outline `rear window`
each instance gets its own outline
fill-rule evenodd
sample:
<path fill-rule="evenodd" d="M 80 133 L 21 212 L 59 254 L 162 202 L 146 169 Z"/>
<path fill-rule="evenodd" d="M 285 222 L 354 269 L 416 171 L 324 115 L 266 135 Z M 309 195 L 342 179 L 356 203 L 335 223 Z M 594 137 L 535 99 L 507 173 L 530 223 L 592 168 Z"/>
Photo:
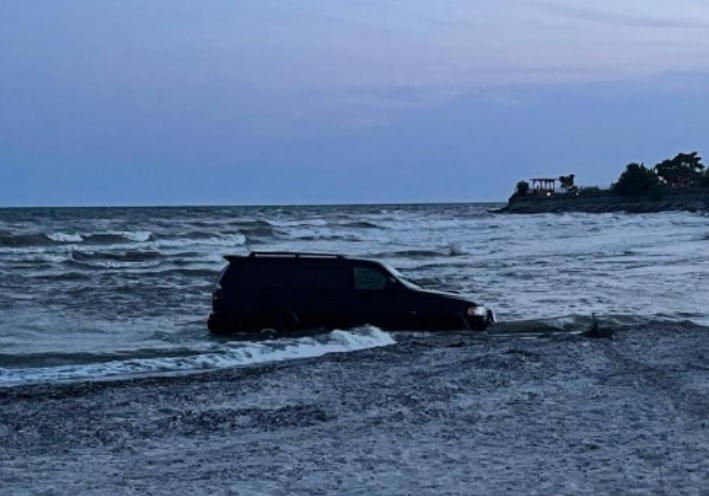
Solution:
<path fill-rule="evenodd" d="M 290 267 L 280 261 L 274 260 L 264 264 L 260 260 L 254 263 L 232 262 L 227 269 L 223 278 L 222 286 L 232 288 L 266 288 L 283 287 L 285 283 L 289 278 Z"/>
<path fill-rule="evenodd" d="M 347 271 L 341 264 L 286 260 L 255 260 L 232 262 L 226 270 L 221 283 L 223 287 L 238 288 L 244 289 L 255 288 L 263 289 L 268 288 L 318 289 L 327 290 L 343 289 L 348 287 L 349 283 Z"/>
<path fill-rule="evenodd" d="M 303 263 L 298 265 L 297 269 L 293 275 L 293 279 L 290 281 L 291 287 L 307 289 L 320 289 L 327 290 L 344 289 L 348 287 L 347 272 L 340 264 L 326 263 Z"/>

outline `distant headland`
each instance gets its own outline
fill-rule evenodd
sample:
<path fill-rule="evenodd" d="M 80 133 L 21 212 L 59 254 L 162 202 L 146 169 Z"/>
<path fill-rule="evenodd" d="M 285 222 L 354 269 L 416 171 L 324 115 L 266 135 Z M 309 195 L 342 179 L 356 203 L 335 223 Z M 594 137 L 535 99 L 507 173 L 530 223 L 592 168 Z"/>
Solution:
<path fill-rule="evenodd" d="M 601 188 L 597 186 L 585 187 L 575 185 L 575 174 L 553 178 L 535 178 L 517 183 L 515 192 L 511 195 L 506 206 L 494 211 L 503 213 L 610 212 L 624 212 L 643 213 L 669 211 L 709 211 L 709 171 L 702 163 L 698 152 L 678 153 L 674 158 L 664 160 L 653 167 L 647 167 L 642 163 L 630 163 L 609 188 Z"/>

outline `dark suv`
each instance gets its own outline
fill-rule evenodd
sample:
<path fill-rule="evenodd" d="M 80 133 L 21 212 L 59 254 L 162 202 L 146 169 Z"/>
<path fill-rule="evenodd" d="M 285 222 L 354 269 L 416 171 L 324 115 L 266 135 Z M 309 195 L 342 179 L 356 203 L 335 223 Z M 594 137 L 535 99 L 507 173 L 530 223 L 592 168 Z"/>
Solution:
<path fill-rule="evenodd" d="M 458 295 L 426 290 L 407 280 L 394 269 L 377 261 L 345 257 L 341 255 L 281 252 L 252 252 L 248 255 L 224 257 L 230 263 L 222 272 L 213 292 L 212 309 L 208 322 L 209 331 L 220 335 L 243 331 L 248 332 L 265 333 L 270 337 L 277 333 L 290 334 L 305 330 L 332 329 L 345 329 L 368 324 L 387 330 L 452 330 L 461 329 L 484 330 L 496 319 L 493 312 Z"/>

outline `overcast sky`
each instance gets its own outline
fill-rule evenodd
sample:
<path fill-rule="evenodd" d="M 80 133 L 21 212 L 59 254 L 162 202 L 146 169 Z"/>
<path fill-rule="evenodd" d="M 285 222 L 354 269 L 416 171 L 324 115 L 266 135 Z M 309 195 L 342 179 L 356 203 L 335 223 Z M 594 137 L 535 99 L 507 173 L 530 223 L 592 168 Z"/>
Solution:
<path fill-rule="evenodd" d="M 319 0 L 61 0 L 1 0 L 0 5 L 0 205 L 289 204 L 506 200 L 520 178 L 575 173 L 579 185 L 608 185 L 631 160 L 651 165 L 682 150 L 709 154 L 709 3 L 705 0 Z"/>

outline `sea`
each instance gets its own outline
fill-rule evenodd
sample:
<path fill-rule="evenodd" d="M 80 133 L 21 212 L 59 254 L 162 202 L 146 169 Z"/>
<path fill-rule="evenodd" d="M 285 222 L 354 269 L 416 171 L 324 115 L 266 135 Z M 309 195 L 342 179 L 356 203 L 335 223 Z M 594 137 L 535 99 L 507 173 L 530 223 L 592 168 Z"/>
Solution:
<path fill-rule="evenodd" d="M 251 342 L 212 337 L 206 327 L 213 287 L 228 255 L 271 250 L 331 252 L 383 260 L 423 287 L 460 293 L 495 310 L 499 322 L 486 333 L 492 335 L 521 337 L 550 332 L 582 332 L 595 318 L 611 324 L 641 327 L 648 322 L 669 321 L 709 325 L 709 217 L 706 213 L 610 214 L 565 213 L 561 214 L 515 215 L 492 213 L 497 204 L 443 204 L 292 206 L 239 206 L 100 208 L 0 208 L 0 388 L 30 383 L 88 381 L 170 374 L 187 374 L 387 346 L 396 342 L 398 336 L 372 327 L 338 330 L 318 336 Z"/>

